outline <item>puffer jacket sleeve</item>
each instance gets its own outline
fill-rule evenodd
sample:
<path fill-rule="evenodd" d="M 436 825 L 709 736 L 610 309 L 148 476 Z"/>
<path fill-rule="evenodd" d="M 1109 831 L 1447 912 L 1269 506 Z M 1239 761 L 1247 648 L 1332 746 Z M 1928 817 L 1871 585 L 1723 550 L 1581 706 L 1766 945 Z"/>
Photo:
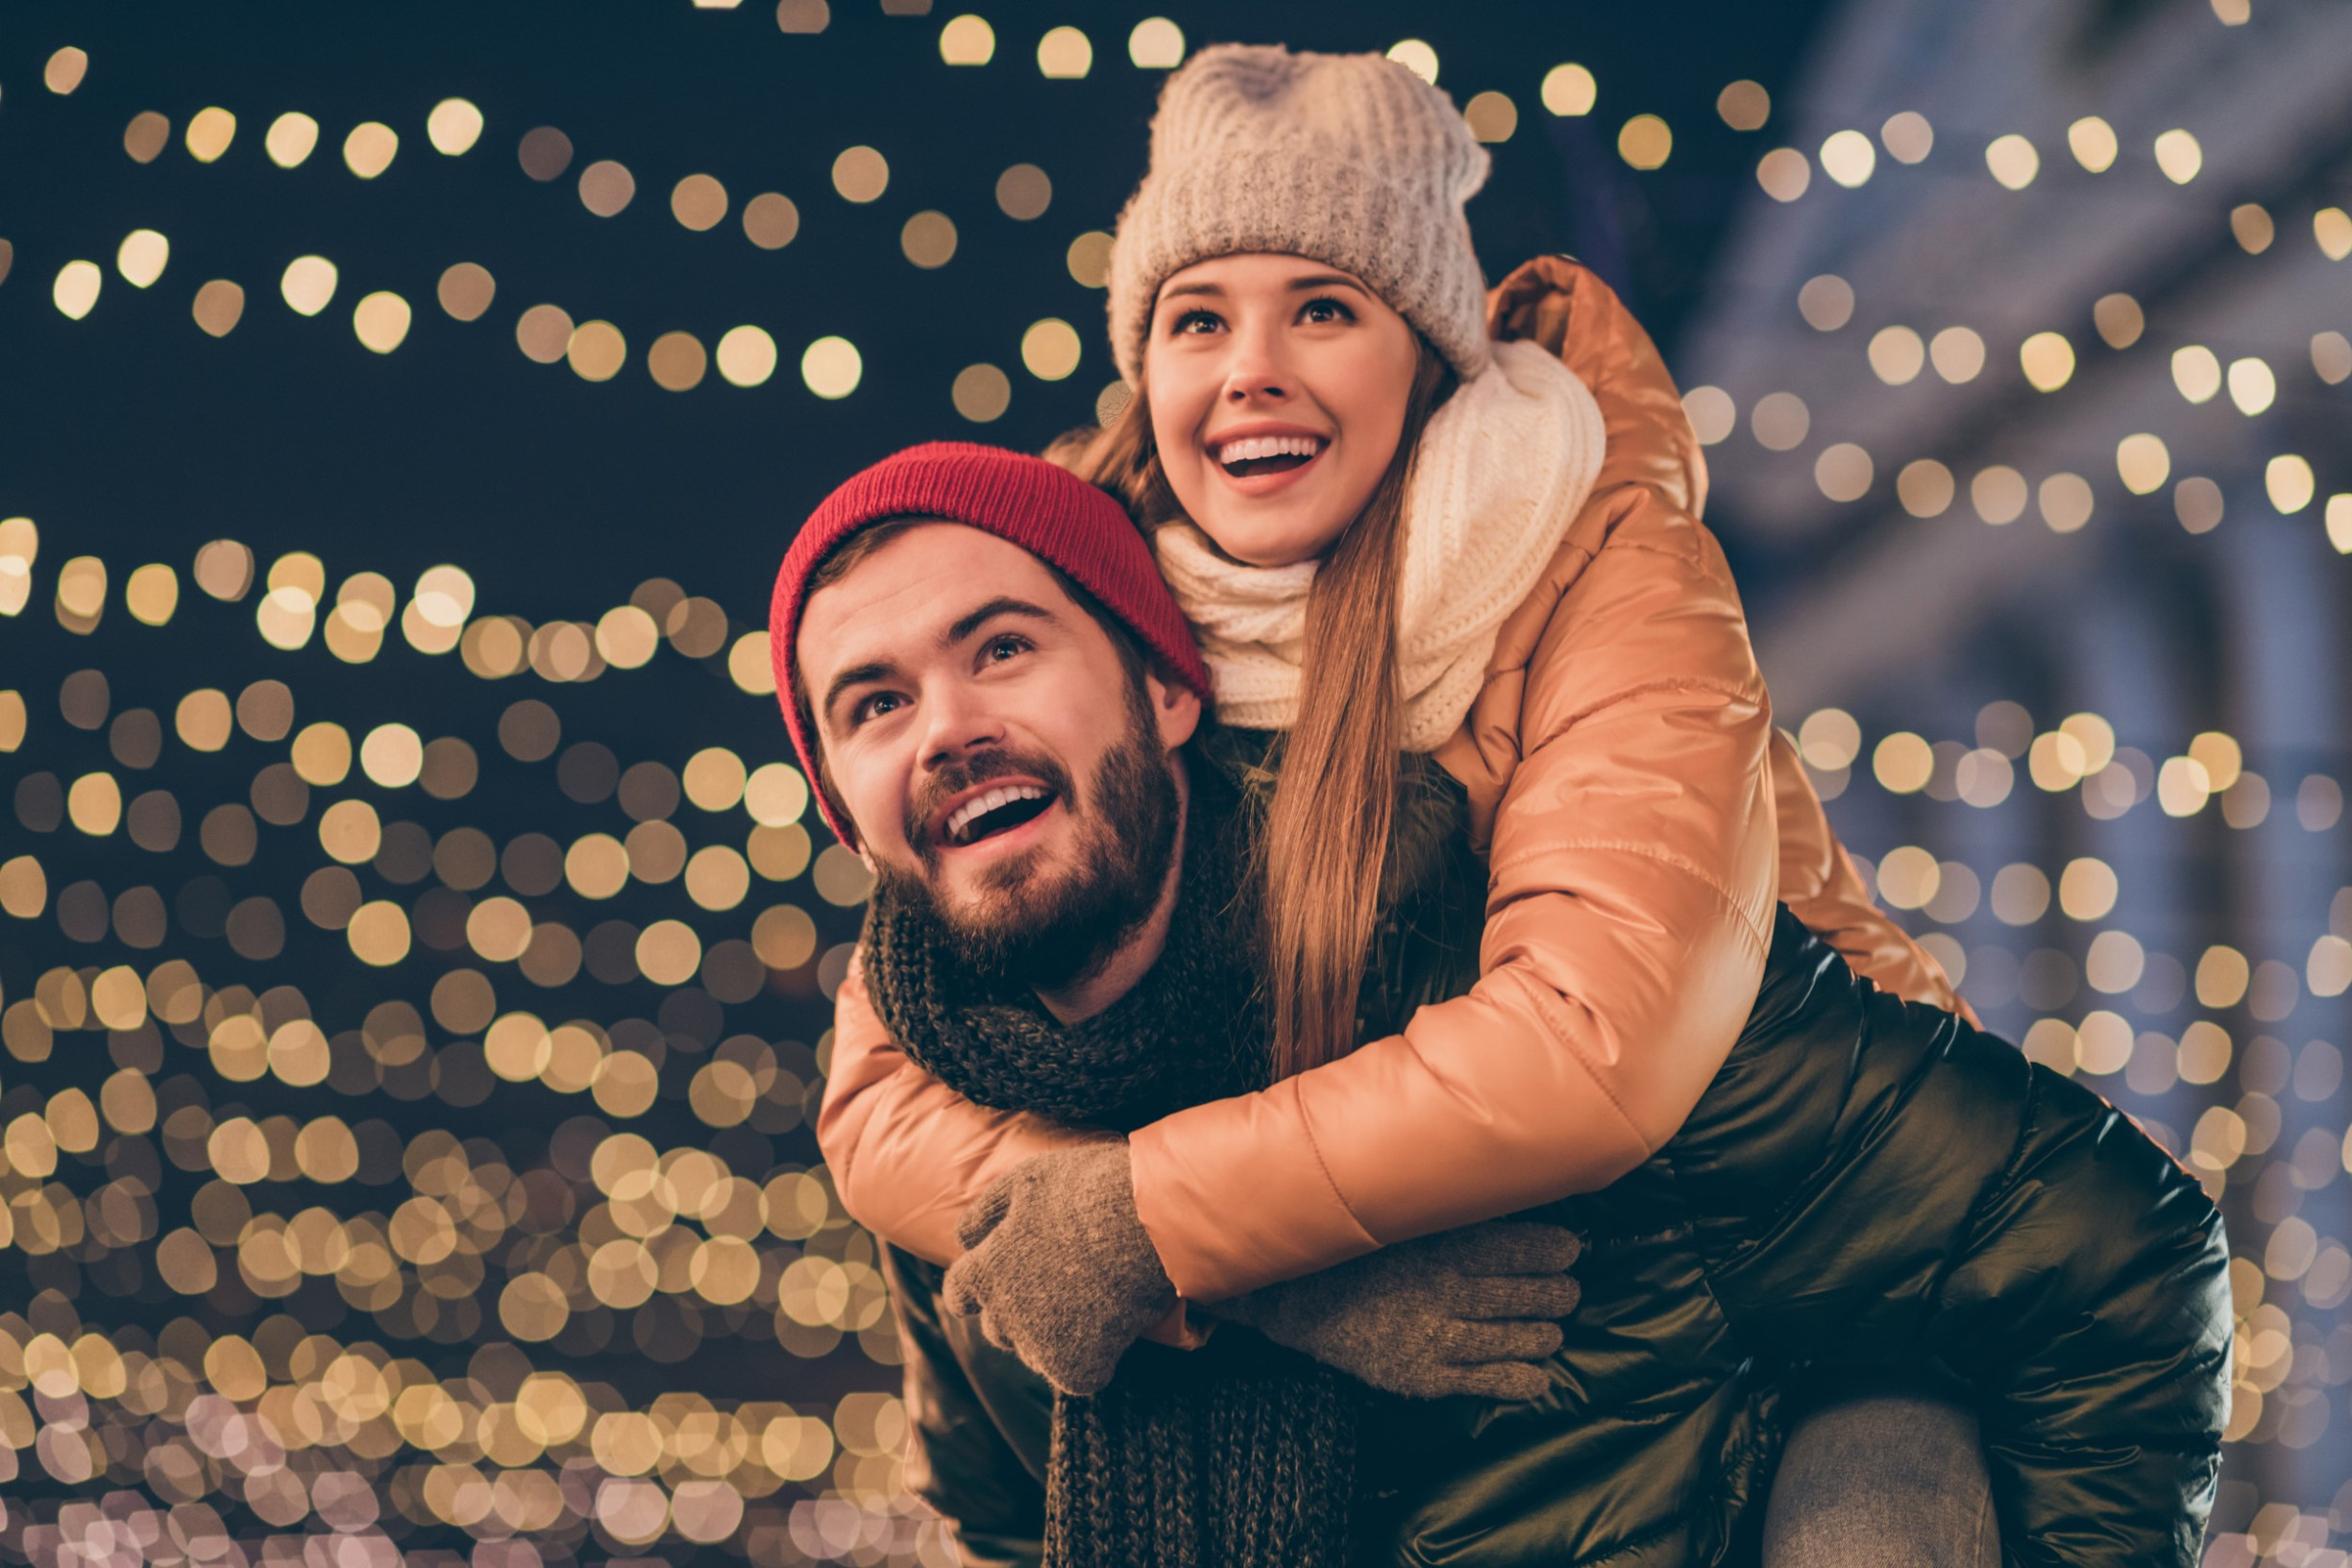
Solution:
<path fill-rule="evenodd" d="M 2007 1561 L 2018 1568 L 2194 1567 L 2214 1490 L 2227 1409 L 2231 1331 L 2226 1237 L 2216 1207 L 2185 1170 L 2111 1105 L 1952 1015 L 1873 991 L 1786 919 L 1757 1017 L 1697 1113 L 1666 1154 L 1709 1260 L 1709 1286 L 1746 1345 L 1771 1362 L 1899 1363 L 1937 1356 L 1972 1385 Z"/>
<path fill-rule="evenodd" d="M 1724 1059 L 1756 993 L 1779 868 L 1768 756 L 1773 725 L 1737 594 L 1715 540 L 1638 461 L 1605 473 L 1557 564 L 1574 577 L 1546 618 L 1514 685 L 1509 742 L 1519 752 L 1493 820 L 1480 979 L 1465 995 L 1419 1011 L 1402 1032 L 1258 1093 L 1186 1109 L 1132 1137 L 1138 1210 L 1180 1292 L 1208 1301 L 1316 1271 L 1377 1247 L 1599 1188 L 1643 1162 L 1674 1133 Z"/>
<path fill-rule="evenodd" d="M 1038 1153 L 1096 1139 L 1037 1115 L 992 1110 L 975 1104 L 922 1069 L 892 1040 L 870 1004 L 863 980 L 861 951 L 837 993 L 833 1046 L 816 1134 L 845 1211 L 863 1226 L 918 1257 L 944 1265 L 961 1254 L 955 1228 L 966 1207 L 998 1176 Z"/>

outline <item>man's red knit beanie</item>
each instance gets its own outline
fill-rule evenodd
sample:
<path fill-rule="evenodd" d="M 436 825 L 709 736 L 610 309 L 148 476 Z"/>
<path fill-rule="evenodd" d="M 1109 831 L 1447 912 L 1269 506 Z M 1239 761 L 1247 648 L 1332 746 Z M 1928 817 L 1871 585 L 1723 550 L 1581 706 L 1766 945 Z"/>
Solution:
<path fill-rule="evenodd" d="M 977 444 L 935 441 L 900 452 L 850 478 L 821 502 L 799 530 L 782 562 L 771 604 L 771 653 L 779 701 L 804 772 L 814 787 L 819 781 L 816 736 L 807 732 L 792 694 L 797 631 L 811 576 L 833 549 L 869 525 L 894 519 L 927 518 L 968 525 L 1018 546 L 1063 571 L 1136 634 L 1164 670 L 1210 702 L 1213 685 L 1189 626 L 1159 571 L 1149 546 L 1121 504 L 1107 493 L 1043 458 Z M 855 845 L 854 834 L 820 786 L 813 791 L 827 822 L 845 844 Z"/>

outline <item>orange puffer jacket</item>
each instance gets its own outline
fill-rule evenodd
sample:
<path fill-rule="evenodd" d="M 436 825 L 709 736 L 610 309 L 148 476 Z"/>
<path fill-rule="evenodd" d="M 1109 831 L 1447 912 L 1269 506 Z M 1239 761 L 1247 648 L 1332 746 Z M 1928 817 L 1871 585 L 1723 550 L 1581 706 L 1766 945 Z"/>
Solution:
<path fill-rule="evenodd" d="M 1702 524 L 1704 463 L 1659 354 L 1612 291 L 1577 262 L 1550 257 L 1521 266 L 1489 296 L 1490 330 L 1558 352 L 1592 391 L 1606 420 L 1606 457 L 1597 484 L 1537 586 L 1505 624 L 1472 711 L 1435 759 L 1464 785 L 1491 880 L 1478 982 L 1466 995 L 1420 1010 L 1402 1032 L 1259 1092 L 1191 1108 L 1135 1132 L 1131 1143 L 1138 1212 L 1182 1296 L 1212 1301 L 1318 1270 L 1379 1246 L 1604 1188 L 1647 1160 L 1677 1131 L 1724 1061 L 1754 1003 L 1777 899 L 1884 991 L 1958 1010 L 1940 969 L 1876 908 L 1832 832 L 1786 736 L 1775 728 L 1735 587 L 1716 541 Z M 819 1138 L 846 1211 L 877 1234 L 935 1262 L 953 1259 L 956 1218 L 992 1179 L 1033 1154 L 1087 1136 L 1029 1115 L 982 1109 L 946 1089 L 897 1050 L 875 1018 L 855 966 L 842 988 Z"/>

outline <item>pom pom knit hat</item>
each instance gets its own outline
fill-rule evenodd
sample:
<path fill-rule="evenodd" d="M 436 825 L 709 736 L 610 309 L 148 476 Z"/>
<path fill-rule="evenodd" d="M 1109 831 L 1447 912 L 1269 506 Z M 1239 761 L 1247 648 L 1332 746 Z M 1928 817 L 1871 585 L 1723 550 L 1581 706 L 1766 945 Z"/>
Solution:
<path fill-rule="evenodd" d="M 1411 323 L 1467 380 L 1489 363 L 1482 281 L 1462 207 L 1486 180 L 1490 159 L 1446 94 L 1383 56 L 1294 53 L 1278 46 L 1223 45 L 1204 49 L 1168 79 L 1152 127 L 1149 170 L 1118 220 L 1110 264 L 1109 313 L 1114 355 L 1125 381 L 1137 385 L 1157 291 L 1172 273 L 1214 256 L 1261 252 L 1299 255 L 1353 274 Z"/>
<path fill-rule="evenodd" d="M 865 527 L 893 519 L 927 519 L 967 525 L 1015 544 L 1067 575 L 1133 632 L 1167 674 L 1213 702 L 1212 682 L 1182 612 L 1159 571 L 1149 546 L 1115 498 L 1043 458 L 977 444 L 936 442 L 906 449 L 850 478 L 821 503 L 795 537 L 778 574 L 771 605 L 771 657 L 782 714 L 826 822 L 844 843 L 855 846 L 854 832 L 821 785 L 818 744 L 794 695 L 797 633 L 813 574 L 832 551 Z"/>

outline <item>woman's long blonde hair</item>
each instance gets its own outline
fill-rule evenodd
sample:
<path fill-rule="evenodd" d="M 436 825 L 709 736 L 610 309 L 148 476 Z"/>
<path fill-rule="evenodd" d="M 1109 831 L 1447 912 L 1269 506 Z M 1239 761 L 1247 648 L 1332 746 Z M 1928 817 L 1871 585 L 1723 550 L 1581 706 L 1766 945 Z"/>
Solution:
<path fill-rule="evenodd" d="M 1358 999 L 1378 911 L 1397 796 L 1400 766 L 1397 623 L 1405 495 L 1422 432 L 1456 382 L 1445 359 L 1416 333 L 1417 360 L 1396 452 L 1362 512 L 1341 534 L 1317 570 L 1308 602 L 1297 720 L 1283 746 L 1280 772 L 1262 833 L 1263 928 L 1275 1076 L 1284 1077 L 1345 1055 L 1356 1044 Z M 1045 455 L 1119 497 L 1146 535 L 1186 517 L 1158 458 L 1146 396 L 1139 387 L 1107 428 L 1071 432 Z"/>

